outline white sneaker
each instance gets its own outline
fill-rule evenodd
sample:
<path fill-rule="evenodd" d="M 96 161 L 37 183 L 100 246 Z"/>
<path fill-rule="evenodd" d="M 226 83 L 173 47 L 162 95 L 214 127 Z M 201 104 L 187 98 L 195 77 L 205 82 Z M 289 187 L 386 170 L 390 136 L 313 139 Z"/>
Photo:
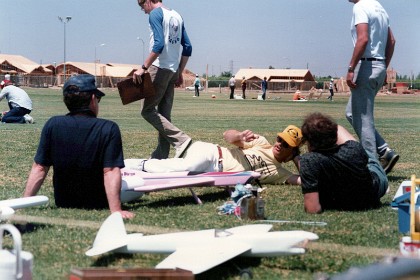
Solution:
<path fill-rule="evenodd" d="M 25 120 L 25 123 L 29 124 L 33 124 L 34 123 L 34 119 L 28 114 L 26 114 L 23 116 Z"/>
<path fill-rule="evenodd" d="M 190 138 L 186 140 L 181 146 L 176 149 L 176 152 L 174 158 L 178 158 L 182 157 L 182 156 L 187 149 L 190 145 L 192 141 L 192 139 Z"/>

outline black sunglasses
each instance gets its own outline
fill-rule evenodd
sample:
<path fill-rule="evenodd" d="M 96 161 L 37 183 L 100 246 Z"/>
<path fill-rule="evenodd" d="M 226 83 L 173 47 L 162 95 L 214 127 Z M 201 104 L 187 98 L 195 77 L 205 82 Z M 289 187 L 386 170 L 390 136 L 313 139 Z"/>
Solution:
<path fill-rule="evenodd" d="M 96 99 L 97 97 L 98 103 L 100 103 L 100 101 L 102 97 L 103 96 L 96 95 L 98 94 L 93 93 L 94 96 L 95 94 Z"/>
<path fill-rule="evenodd" d="M 288 148 L 290 148 L 290 146 L 285 140 L 278 136 L 277 137 L 277 143 L 278 141 L 281 145 L 283 147 L 287 149 Z"/>

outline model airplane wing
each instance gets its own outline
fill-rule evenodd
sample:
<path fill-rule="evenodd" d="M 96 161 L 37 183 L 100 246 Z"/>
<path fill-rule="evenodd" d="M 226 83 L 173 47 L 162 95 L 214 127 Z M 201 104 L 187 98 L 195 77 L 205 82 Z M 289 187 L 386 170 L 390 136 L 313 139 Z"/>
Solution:
<path fill-rule="evenodd" d="M 183 177 L 188 176 L 189 172 L 188 171 L 178 172 L 155 173 L 151 173 L 142 171 L 135 169 L 131 169 L 126 167 L 126 168 L 121 169 L 121 173 L 123 177 L 126 176 L 134 176 L 149 179 L 158 178 L 156 179 L 163 178 L 172 178 Z"/>
<path fill-rule="evenodd" d="M 151 173 L 139 171 L 137 170 L 124 168 L 122 171 L 122 175 L 123 179 L 129 180 L 132 178 L 138 178 L 142 180 L 141 184 L 145 186 L 160 184 L 164 185 L 165 183 L 169 186 L 179 180 L 182 180 L 186 182 L 191 182 L 191 184 L 184 184 L 184 186 L 194 185 L 194 181 L 197 184 L 204 184 L 203 178 L 208 178 L 206 179 L 212 178 L 214 186 L 218 186 L 235 185 L 239 183 L 244 184 L 248 183 L 254 179 L 259 178 L 260 174 L 257 172 L 250 171 L 238 172 L 209 172 L 197 174 L 189 175 L 188 172 L 178 172 L 156 173 Z M 138 190 L 134 187 L 130 189 Z M 136 187 L 140 186 L 137 183 Z M 179 182 L 175 184 L 178 186 Z"/>
<path fill-rule="evenodd" d="M 241 184 L 245 184 L 249 183 L 253 180 L 258 178 L 261 176 L 260 173 L 252 171 L 244 171 L 242 172 L 209 172 L 191 176 L 203 176 L 210 177 L 214 178 L 215 182 L 215 186 L 220 186 L 235 185 L 239 183 Z"/>
<path fill-rule="evenodd" d="M 48 197 L 44 196 L 33 196 L 31 197 L 26 197 L 13 199 L 3 200 L 0 201 L 0 220 L 9 218 L 16 212 L 13 210 L 24 208 L 41 205 L 46 204 L 48 201 Z"/>
<path fill-rule="evenodd" d="M 46 204 L 48 201 L 48 197 L 39 195 L 41 196 L 39 196 L 25 197 L 13 199 L 3 200 L 0 201 L 0 206 L 5 206 L 9 207 L 13 209 L 18 209 Z"/>
<path fill-rule="evenodd" d="M 211 244 L 200 246 L 199 248 L 195 247 L 187 247 L 178 249 L 156 266 L 156 268 L 167 269 L 172 269 L 179 268 L 191 271 L 194 274 L 198 274 L 203 272 L 229 260 L 251 249 L 250 245 L 233 242 L 227 242 L 223 246 L 219 242 L 216 247 Z"/>

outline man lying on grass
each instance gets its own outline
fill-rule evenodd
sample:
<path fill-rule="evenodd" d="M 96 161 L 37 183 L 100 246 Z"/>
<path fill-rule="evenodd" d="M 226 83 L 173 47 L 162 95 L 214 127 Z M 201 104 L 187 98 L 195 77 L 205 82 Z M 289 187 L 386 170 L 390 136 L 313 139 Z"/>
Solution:
<path fill-rule="evenodd" d="M 363 146 L 344 128 L 338 125 L 331 118 L 320 113 L 312 113 L 306 117 L 302 126 L 303 137 L 308 146 L 308 153 L 302 155 L 300 159 L 300 172 L 305 211 L 309 213 L 319 213 L 326 209 L 353 210 L 360 210 L 378 207 L 380 203 L 380 198 L 386 193 L 388 186 L 387 176 L 376 156 L 364 150 Z"/>
<path fill-rule="evenodd" d="M 294 174 L 282 167 L 282 163 L 290 161 L 297 157 L 302 138 L 301 130 L 297 126 L 290 125 L 282 132 L 278 132 L 275 144 L 271 145 L 266 138 L 255 133 L 249 130 L 245 130 L 241 132 L 236 130 L 228 130 L 224 132 L 224 138 L 227 142 L 236 146 L 235 148 L 229 148 L 221 147 L 215 144 L 197 141 L 191 144 L 188 148 L 183 158 L 160 159 L 128 159 L 124 161 L 127 168 L 133 168 L 148 172 L 174 172 L 181 171 L 204 172 L 222 171 L 226 172 L 255 171 L 261 174 L 260 183 L 274 184 L 286 182 L 290 184 L 298 184 L 298 175 Z"/>

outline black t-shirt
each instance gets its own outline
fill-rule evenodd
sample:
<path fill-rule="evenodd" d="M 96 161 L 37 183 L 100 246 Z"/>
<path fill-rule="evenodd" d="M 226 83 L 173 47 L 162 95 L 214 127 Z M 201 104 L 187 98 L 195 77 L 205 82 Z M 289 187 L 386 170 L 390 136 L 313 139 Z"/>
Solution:
<path fill-rule="evenodd" d="M 53 179 L 55 202 L 58 207 L 79 208 L 108 208 L 108 203 L 105 191 L 103 167 L 124 167 L 121 135 L 118 125 L 112 121 L 101 119 L 88 115 L 67 115 L 53 117 L 47 121 L 42 131 L 40 142 L 35 159 L 36 163 L 46 166 L 53 166 L 54 172 Z"/>
<path fill-rule="evenodd" d="M 378 187 L 374 182 L 377 178 L 367 169 L 368 157 L 361 144 L 355 141 L 348 141 L 343 144 L 326 151 L 326 150 L 307 153 L 302 155 L 300 163 L 300 173 L 302 184 L 302 193 L 318 192 L 321 206 L 324 209 L 360 210 L 379 206 Z"/>

